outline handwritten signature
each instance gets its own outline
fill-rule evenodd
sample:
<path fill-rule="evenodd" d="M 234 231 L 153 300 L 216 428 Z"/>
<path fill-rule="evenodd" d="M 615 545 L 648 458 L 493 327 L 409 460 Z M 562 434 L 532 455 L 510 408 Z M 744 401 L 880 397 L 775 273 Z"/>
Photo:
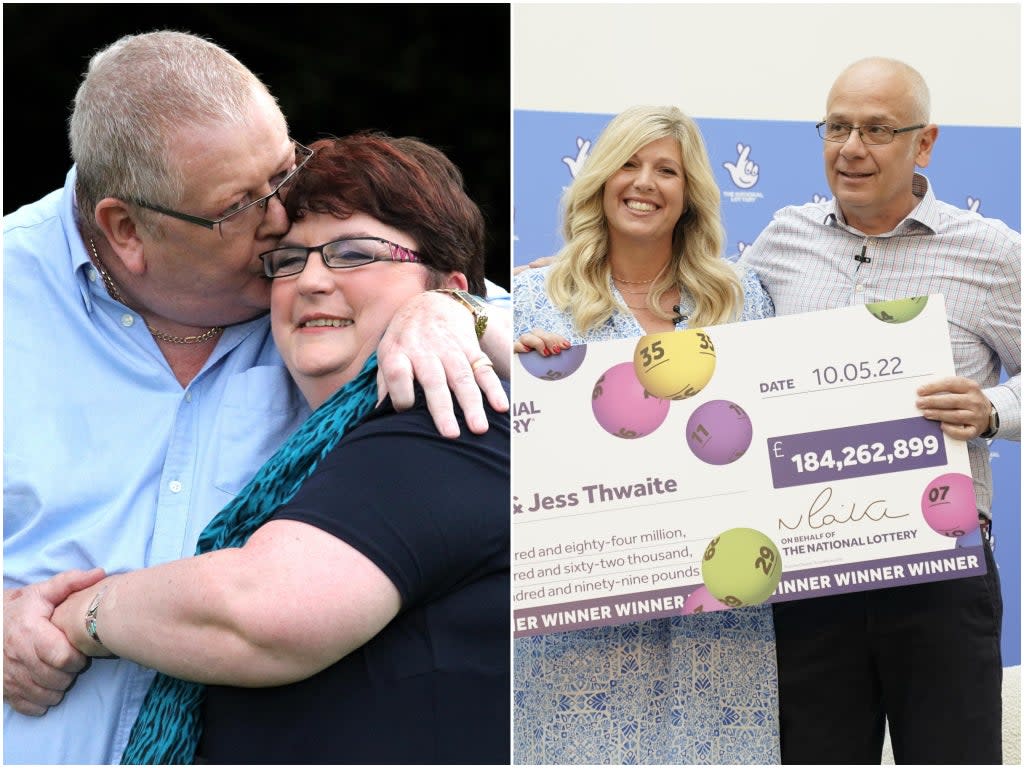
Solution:
<path fill-rule="evenodd" d="M 806 517 L 807 524 L 812 530 L 829 526 L 857 522 L 867 519 L 877 523 L 885 519 L 897 519 L 908 516 L 910 513 L 890 514 L 886 500 L 882 499 L 869 501 L 862 509 L 858 509 L 857 502 L 850 502 L 848 512 L 841 503 L 834 513 L 829 508 L 833 493 L 830 486 L 820 492 L 812 502 Z M 805 517 L 801 514 L 792 526 L 782 518 L 777 519 L 779 529 L 795 530 L 803 524 Z"/>

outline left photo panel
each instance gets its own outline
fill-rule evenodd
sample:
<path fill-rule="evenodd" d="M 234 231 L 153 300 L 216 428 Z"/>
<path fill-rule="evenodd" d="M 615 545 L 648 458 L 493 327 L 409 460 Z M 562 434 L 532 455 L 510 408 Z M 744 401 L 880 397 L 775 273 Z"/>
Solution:
<path fill-rule="evenodd" d="M 7 5 L 3 8 L 5 81 L 3 282 L 4 492 L 4 764 L 216 763 L 285 764 L 510 764 L 510 210 L 510 6 L 497 4 L 185 5 Z"/>

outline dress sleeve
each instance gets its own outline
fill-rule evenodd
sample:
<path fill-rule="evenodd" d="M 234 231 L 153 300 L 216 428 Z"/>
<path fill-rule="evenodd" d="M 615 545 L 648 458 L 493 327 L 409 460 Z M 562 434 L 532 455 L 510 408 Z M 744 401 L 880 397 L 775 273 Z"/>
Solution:
<path fill-rule="evenodd" d="M 516 339 L 535 328 L 550 330 L 553 309 L 545 288 L 545 281 L 548 267 L 528 269 L 514 276 L 512 290 L 514 308 L 513 313 L 514 339 Z"/>
<path fill-rule="evenodd" d="M 756 273 L 741 263 L 738 267 L 744 295 L 744 302 L 742 320 L 752 320 L 775 316 L 775 309 L 771 298 L 766 291 Z"/>

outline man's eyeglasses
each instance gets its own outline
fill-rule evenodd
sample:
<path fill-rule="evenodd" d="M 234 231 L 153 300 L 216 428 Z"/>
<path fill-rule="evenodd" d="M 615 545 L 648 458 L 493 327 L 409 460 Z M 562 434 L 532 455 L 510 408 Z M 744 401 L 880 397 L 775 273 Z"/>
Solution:
<path fill-rule="evenodd" d="M 136 199 L 127 199 L 133 204 L 177 219 L 202 226 L 208 229 L 218 228 L 222 237 L 224 234 L 223 225 L 227 222 L 229 226 L 240 231 L 248 228 L 255 229 L 259 224 L 271 198 L 279 194 L 281 190 L 289 184 L 314 154 L 314 150 L 304 146 L 293 140 L 295 155 L 295 166 L 276 183 L 268 194 L 248 202 L 239 202 L 218 218 L 210 219 L 180 212 Z"/>
<path fill-rule="evenodd" d="M 320 252 L 324 265 L 332 269 L 348 269 L 380 261 L 423 263 L 419 253 L 382 238 L 372 237 L 353 237 L 335 240 L 318 246 L 308 247 L 296 246 L 282 247 L 262 253 L 259 257 L 263 263 L 265 276 L 272 279 L 290 276 L 301 273 L 305 267 L 309 254 L 316 251 Z"/>
<path fill-rule="evenodd" d="M 848 140 L 853 130 L 857 131 L 862 142 L 866 145 L 883 145 L 891 143 L 897 134 L 920 129 L 926 127 L 925 123 L 901 128 L 896 128 L 886 125 L 864 125 L 858 126 L 846 123 L 827 121 L 820 121 L 816 126 L 819 136 L 826 141 L 844 143 Z"/>

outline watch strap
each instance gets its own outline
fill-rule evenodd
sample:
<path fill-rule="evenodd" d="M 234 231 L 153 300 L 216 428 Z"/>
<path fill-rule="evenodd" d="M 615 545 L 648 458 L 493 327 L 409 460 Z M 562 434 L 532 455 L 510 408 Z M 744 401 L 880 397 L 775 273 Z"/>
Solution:
<path fill-rule="evenodd" d="M 468 309 L 473 314 L 477 339 L 480 340 L 485 333 L 488 321 L 487 307 L 486 303 L 471 293 L 457 289 L 434 289 L 435 292 L 444 293 L 449 295 Z"/>
<path fill-rule="evenodd" d="M 988 430 L 980 434 L 980 437 L 987 439 L 991 438 L 995 435 L 999 428 L 1000 424 L 998 411 L 993 403 L 990 410 Z"/>

